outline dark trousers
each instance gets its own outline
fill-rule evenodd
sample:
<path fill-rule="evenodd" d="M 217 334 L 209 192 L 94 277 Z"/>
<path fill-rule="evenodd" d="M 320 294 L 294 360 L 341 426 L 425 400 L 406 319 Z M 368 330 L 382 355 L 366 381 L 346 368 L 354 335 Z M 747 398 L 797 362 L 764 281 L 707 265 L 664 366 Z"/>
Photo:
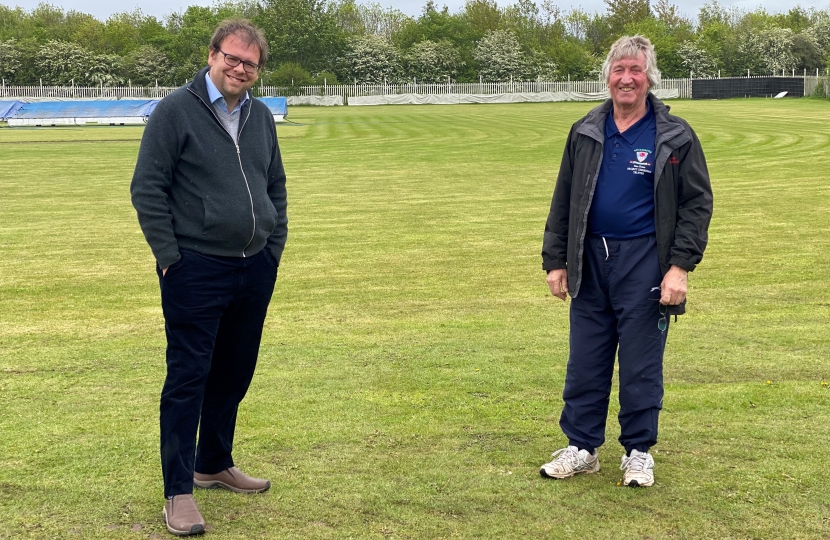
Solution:
<path fill-rule="evenodd" d="M 192 493 L 194 472 L 213 474 L 234 466 L 231 454 L 238 407 L 250 384 L 256 365 L 263 325 L 276 280 L 276 266 L 265 249 L 253 256 L 244 258 L 210 256 L 187 250 L 180 250 L 182 259 L 170 266 L 163 277 L 158 268 L 167 343 L 167 374 L 160 401 L 160 447 L 165 496 Z"/>
<path fill-rule="evenodd" d="M 572 445 L 580 448 L 593 449 L 603 445 L 616 354 L 619 358 L 620 443 L 628 450 L 646 451 L 657 442 L 659 411 L 662 407 L 663 391 L 662 363 L 667 333 L 659 331 L 658 322 L 661 318 L 659 299 L 662 277 L 654 235 L 622 240 L 604 239 L 587 235 L 585 242 L 583 276 L 577 297 L 572 300 L 570 310 L 570 353 L 563 396 L 565 404 L 560 420 L 560 426 Z"/>

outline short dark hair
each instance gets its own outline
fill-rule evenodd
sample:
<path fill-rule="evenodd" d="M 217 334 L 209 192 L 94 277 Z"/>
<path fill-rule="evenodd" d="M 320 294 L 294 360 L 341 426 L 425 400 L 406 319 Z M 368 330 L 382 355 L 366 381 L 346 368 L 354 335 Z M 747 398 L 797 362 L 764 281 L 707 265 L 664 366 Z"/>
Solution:
<path fill-rule="evenodd" d="M 238 19 L 227 19 L 221 22 L 215 31 L 211 39 L 210 45 L 210 49 L 214 51 L 218 51 L 222 43 L 228 36 L 233 35 L 248 45 L 256 46 L 260 52 L 259 64 L 261 68 L 267 62 L 268 52 L 268 44 L 263 32 L 246 19 Z"/>

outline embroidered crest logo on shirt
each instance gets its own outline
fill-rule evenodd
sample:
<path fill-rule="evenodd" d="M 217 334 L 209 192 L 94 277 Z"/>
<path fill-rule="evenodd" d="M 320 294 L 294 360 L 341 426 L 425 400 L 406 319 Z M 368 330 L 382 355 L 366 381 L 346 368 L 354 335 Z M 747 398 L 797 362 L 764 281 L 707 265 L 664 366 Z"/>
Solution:
<path fill-rule="evenodd" d="M 648 149 L 635 149 L 635 153 L 636 161 L 633 160 L 629 161 L 630 166 L 626 170 L 638 175 L 651 174 L 653 171 L 652 164 L 649 160 L 652 151 Z"/>

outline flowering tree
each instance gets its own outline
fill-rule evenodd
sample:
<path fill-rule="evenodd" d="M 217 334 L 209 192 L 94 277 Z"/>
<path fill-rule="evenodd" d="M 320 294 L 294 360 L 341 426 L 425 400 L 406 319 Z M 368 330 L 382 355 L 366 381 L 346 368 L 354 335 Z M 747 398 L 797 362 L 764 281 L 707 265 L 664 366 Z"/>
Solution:
<path fill-rule="evenodd" d="M 166 54 L 151 45 L 144 45 L 129 54 L 125 61 L 125 67 L 127 76 L 134 84 L 143 85 L 152 85 L 157 82 L 162 85 L 172 82 L 171 77 L 172 65 Z"/>
<path fill-rule="evenodd" d="M 21 55 L 15 46 L 15 39 L 11 39 L 6 41 L 0 41 L 0 76 L 8 82 L 14 75 L 20 66 L 21 65 L 20 58 Z"/>
<path fill-rule="evenodd" d="M 122 84 L 124 80 L 121 74 L 124 68 L 124 63 L 121 57 L 117 55 L 94 55 L 85 49 L 74 44 L 55 40 L 51 40 L 41 47 L 36 62 L 39 70 L 47 84 L 60 85 L 68 85 L 72 84 L 81 85 L 89 84 L 111 86 Z"/>
<path fill-rule="evenodd" d="M 783 70 L 789 70 L 796 67 L 797 61 L 793 53 L 793 33 L 791 29 L 787 28 L 771 28 L 761 32 L 757 37 L 759 43 L 763 61 L 767 70 L 774 72 L 779 72 Z"/>
<path fill-rule="evenodd" d="M 706 50 L 694 42 L 690 41 L 685 41 L 679 46 L 678 51 L 683 66 L 690 71 L 693 76 L 698 77 L 712 77 L 716 75 L 717 71 L 717 63 L 714 57 L 709 54 Z"/>
<path fill-rule="evenodd" d="M 39 49 L 39 56 L 36 61 L 38 69 L 43 79 L 47 84 L 60 85 L 79 84 L 84 84 L 91 57 L 90 53 L 84 49 L 74 44 L 55 40 L 50 40 Z"/>
<path fill-rule="evenodd" d="M 473 57 L 480 65 L 479 73 L 483 80 L 490 82 L 506 81 L 512 79 L 521 80 L 527 74 L 527 64 L 515 34 L 505 30 L 488 31 L 485 35 L 477 44 L 473 52 Z"/>
<path fill-rule="evenodd" d="M 820 51 L 825 56 L 830 56 L 830 16 L 825 16 L 817 19 L 815 23 L 805 30 L 804 34 L 808 36 L 814 40 Z"/>
<path fill-rule="evenodd" d="M 459 70 L 464 64 L 457 49 L 448 41 L 435 42 L 430 40 L 424 40 L 412 46 L 405 57 L 408 68 L 408 75 L 426 83 L 434 83 L 456 78 Z"/>
<path fill-rule="evenodd" d="M 378 84 L 395 81 L 400 71 L 400 55 L 394 46 L 382 37 L 373 35 L 351 37 L 347 41 L 347 48 L 341 61 L 342 71 L 347 80 L 354 80 L 360 83 Z"/>
<path fill-rule="evenodd" d="M 125 82 L 121 74 L 124 68 L 124 64 L 123 59 L 119 56 L 114 54 L 110 55 L 90 55 L 84 78 L 85 82 L 96 85 L 107 86 L 114 86 L 122 84 Z"/>
<path fill-rule="evenodd" d="M 527 67 L 527 75 L 529 75 L 545 81 L 553 81 L 559 79 L 558 67 L 557 63 L 549 56 L 540 50 L 533 50 L 530 55 Z"/>

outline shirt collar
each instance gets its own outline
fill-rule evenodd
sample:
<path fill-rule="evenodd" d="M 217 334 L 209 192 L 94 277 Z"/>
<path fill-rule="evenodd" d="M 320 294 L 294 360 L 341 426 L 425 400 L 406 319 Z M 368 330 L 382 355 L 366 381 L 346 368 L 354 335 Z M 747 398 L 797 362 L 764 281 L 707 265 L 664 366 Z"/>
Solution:
<path fill-rule="evenodd" d="M 205 74 L 208 95 L 211 103 L 214 104 L 218 101 L 221 107 L 223 107 L 227 112 L 227 106 L 224 97 L 212 81 L 209 75 L 210 71 L 208 70 Z M 246 92 L 243 98 L 239 100 L 236 108 L 230 113 L 232 114 L 236 113 L 248 100 L 248 93 Z"/>
<path fill-rule="evenodd" d="M 654 118 L 654 112 L 651 102 L 647 98 L 646 102 L 647 106 L 647 110 L 645 115 L 623 133 L 620 133 L 613 119 L 613 104 L 607 116 L 605 128 L 606 139 L 618 134 L 624 138 L 630 143 L 634 142 L 642 131 Z"/>

